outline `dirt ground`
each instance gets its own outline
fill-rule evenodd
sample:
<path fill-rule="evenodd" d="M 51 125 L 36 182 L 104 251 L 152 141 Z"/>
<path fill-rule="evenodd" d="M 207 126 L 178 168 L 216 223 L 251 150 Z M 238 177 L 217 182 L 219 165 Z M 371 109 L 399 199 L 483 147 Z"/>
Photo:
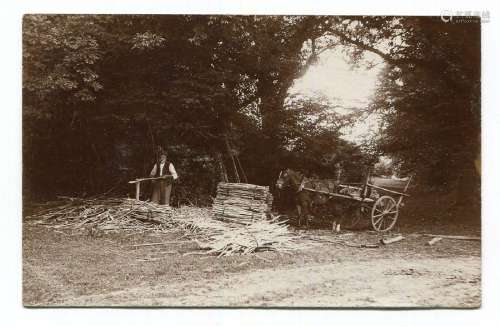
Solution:
<path fill-rule="evenodd" d="M 430 238 L 418 235 L 410 228 L 398 229 L 406 237 L 403 241 L 376 248 L 356 248 L 325 242 L 291 253 L 266 252 L 243 256 L 221 257 L 200 255 L 195 242 L 179 241 L 179 234 L 172 233 L 161 236 L 136 234 L 132 236 L 114 234 L 97 236 L 85 235 L 73 236 L 39 227 L 25 225 L 23 233 L 23 300 L 25 306 L 164 306 L 309 307 L 450 307 L 473 308 L 481 305 L 481 271 L 480 242 L 445 239 L 433 246 L 425 244 Z M 300 232 L 318 238 L 329 240 L 341 239 L 359 243 L 377 242 L 382 236 L 368 230 L 335 234 L 324 228 Z M 479 227 L 459 228 L 462 235 L 480 235 Z M 152 246 L 133 246 L 157 241 L 165 244 Z M 423 232 L 444 232 L 438 229 Z"/>

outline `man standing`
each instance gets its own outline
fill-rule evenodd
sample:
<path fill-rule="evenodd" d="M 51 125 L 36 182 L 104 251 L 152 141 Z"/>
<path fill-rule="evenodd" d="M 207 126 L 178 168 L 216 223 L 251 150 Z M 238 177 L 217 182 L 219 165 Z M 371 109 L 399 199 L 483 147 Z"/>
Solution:
<path fill-rule="evenodd" d="M 152 194 L 151 201 L 160 204 L 164 204 L 168 206 L 170 205 L 170 197 L 172 189 L 172 182 L 178 178 L 174 165 L 168 160 L 165 152 L 162 152 L 160 156 L 160 160 L 155 164 L 150 174 L 151 177 L 158 177 L 167 176 L 165 178 L 153 181 L 153 190 Z"/>

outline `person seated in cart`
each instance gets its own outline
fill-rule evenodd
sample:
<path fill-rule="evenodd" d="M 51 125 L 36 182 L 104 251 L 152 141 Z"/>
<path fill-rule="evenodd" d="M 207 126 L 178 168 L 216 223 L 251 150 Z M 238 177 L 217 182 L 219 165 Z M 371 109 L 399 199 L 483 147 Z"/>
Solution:
<path fill-rule="evenodd" d="M 162 152 L 159 159 L 151 171 L 150 176 L 153 177 L 160 177 L 164 176 L 169 175 L 169 177 L 153 181 L 153 189 L 151 199 L 152 202 L 169 206 L 170 204 L 170 198 L 172 190 L 172 185 L 173 181 L 177 180 L 178 176 L 173 163 L 168 160 L 166 152 Z"/>

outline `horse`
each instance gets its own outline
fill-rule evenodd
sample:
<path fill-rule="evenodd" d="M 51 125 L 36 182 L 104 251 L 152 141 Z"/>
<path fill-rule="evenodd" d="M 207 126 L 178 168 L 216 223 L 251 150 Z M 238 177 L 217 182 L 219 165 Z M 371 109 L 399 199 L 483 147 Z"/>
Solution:
<path fill-rule="evenodd" d="M 294 193 L 295 203 L 298 214 L 298 225 L 301 226 L 302 219 L 305 218 L 306 226 L 307 228 L 309 225 L 309 221 L 313 216 L 318 205 L 324 205 L 329 201 L 331 197 L 324 193 L 320 193 L 311 191 L 309 189 L 331 193 L 335 192 L 338 185 L 337 181 L 325 179 L 323 180 L 308 178 L 301 173 L 290 169 L 281 170 L 276 183 L 276 188 L 280 190 L 287 188 L 291 188 Z"/>

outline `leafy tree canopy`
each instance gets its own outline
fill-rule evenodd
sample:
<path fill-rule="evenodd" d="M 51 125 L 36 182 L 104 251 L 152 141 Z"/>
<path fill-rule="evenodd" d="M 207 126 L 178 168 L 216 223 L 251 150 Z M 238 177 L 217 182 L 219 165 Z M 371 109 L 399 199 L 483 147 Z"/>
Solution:
<path fill-rule="evenodd" d="M 480 107 L 479 24 L 446 24 L 436 18 L 386 17 L 274 16 L 45 15 L 26 15 L 23 24 L 23 67 L 24 185 L 27 196 L 73 193 L 96 194 L 114 186 L 117 191 L 126 192 L 126 179 L 145 175 L 150 168 L 156 144 L 166 147 L 182 173 L 179 200 L 207 198 L 219 179 L 221 167 L 230 167 L 225 140 L 229 138 L 240 158 L 251 183 L 272 184 L 279 169 L 290 164 L 320 175 L 333 176 L 336 163 L 342 163 L 356 179 L 364 164 L 372 164 L 380 153 L 398 159 L 402 171 L 417 171 L 422 181 L 441 185 L 446 182 L 460 182 L 475 174 L 470 168 L 479 150 Z M 323 52 L 338 46 L 349 54 L 353 65 L 371 66 L 364 55 L 369 52 L 379 55 L 386 63 L 377 92 L 369 109 L 382 116 L 383 124 L 379 137 L 360 147 L 341 139 L 341 130 L 356 120 L 360 115 L 338 115 L 334 105 L 323 98 L 311 99 L 289 93 L 290 87 Z"/>

